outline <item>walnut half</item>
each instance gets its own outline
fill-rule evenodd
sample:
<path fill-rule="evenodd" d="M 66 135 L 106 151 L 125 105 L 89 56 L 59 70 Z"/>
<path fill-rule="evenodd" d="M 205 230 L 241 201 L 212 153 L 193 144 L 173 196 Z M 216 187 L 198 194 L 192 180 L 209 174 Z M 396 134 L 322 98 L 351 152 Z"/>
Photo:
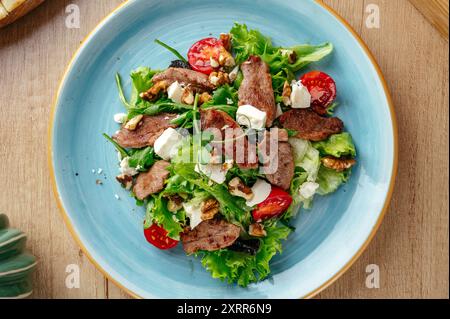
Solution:
<path fill-rule="evenodd" d="M 231 194 L 235 196 L 241 197 L 247 200 L 251 200 L 254 196 L 253 192 L 252 192 L 251 188 L 244 184 L 240 178 L 238 177 L 234 177 L 228 184 L 228 189 L 230 193 Z"/>
<path fill-rule="evenodd" d="M 328 168 L 341 172 L 352 167 L 352 166 L 356 164 L 356 161 L 353 159 L 342 158 L 338 158 L 330 156 L 325 156 L 322 160 L 323 165 Z"/>
<path fill-rule="evenodd" d="M 201 205 L 201 218 L 203 221 L 213 219 L 215 215 L 219 212 L 219 208 L 220 206 L 218 201 L 214 199 L 210 198 L 212 199 L 205 200 Z"/>
<path fill-rule="evenodd" d="M 155 99 L 159 94 L 161 91 L 165 91 L 169 87 L 169 83 L 166 81 L 158 81 L 160 82 L 156 82 L 148 91 L 140 93 L 140 97 L 145 100 L 147 101 L 151 101 Z"/>
<path fill-rule="evenodd" d="M 289 106 L 291 105 L 291 101 L 290 97 L 292 92 L 292 89 L 288 81 L 285 81 L 283 88 L 282 97 L 282 101 L 284 105 Z"/>
<path fill-rule="evenodd" d="M 123 174 L 116 176 L 116 180 L 127 190 L 130 190 L 133 184 L 133 180 L 132 176 L 124 174 Z"/>
<path fill-rule="evenodd" d="M 267 236 L 267 232 L 264 229 L 264 225 L 263 225 L 259 223 L 254 223 L 249 226 L 249 235 L 256 237 L 263 237 Z"/>

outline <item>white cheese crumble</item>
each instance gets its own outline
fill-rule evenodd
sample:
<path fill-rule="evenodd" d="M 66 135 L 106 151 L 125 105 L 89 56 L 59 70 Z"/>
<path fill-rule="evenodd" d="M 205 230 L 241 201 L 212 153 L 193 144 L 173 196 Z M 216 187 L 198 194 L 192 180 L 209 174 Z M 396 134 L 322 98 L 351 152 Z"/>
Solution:
<path fill-rule="evenodd" d="M 290 97 L 291 103 L 291 107 L 294 108 L 309 108 L 311 104 L 311 96 L 308 90 L 301 82 L 302 81 L 292 81 L 291 86 L 292 88 L 292 92 Z"/>
<path fill-rule="evenodd" d="M 174 129 L 172 128 L 167 128 L 163 133 L 154 143 L 154 149 L 156 154 L 165 160 L 170 160 L 176 153 L 179 147 L 182 140 L 183 136 Z"/>
<path fill-rule="evenodd" d="M 114 120 L 116 123 L 121 124 L 125 123 L 127 118 L 127 114 L 123 113 L 118 113 L 114 115 Z"/>
<path fill-rule="evenodd" d="M 312 197 L 318 189 L 319 188 L 319 184 L 314 182 L 304 182 L 300 187 L 299 193 L 303 198 L 308 199 Z"/>
<path fill-rule="evenodd" d="M 176 81 L 170 85 L 167 90 L 168 96 L 171 100 L 177 103 L 181 103 L 183 94 L 184 93 L 184 89 L 181 84 L 177 81 Z"/>
<path fill-rule="evenodd" d="M 202 215 L 201 210 L 201 204 L 200 202 L 197 206 L 191 203 L 183 203 L 183 207 L 186 213 L 186 214 L 190 221 L 190 228 L 193 229 L 197 226 L 202 222 L 201 215 Z"/>
<path fill-rule="evenodd" d="M 138 174 L 139 173 L 136 168 L 130 167 L 129 165 L 129 161 L 130 157 L 124 157 L 120 163 L 120 172 L 125 175 L 133 176 Z"/>
<path fill-rule="evenodd" d="M 255 107 L 251 105 L 243 105 L 238 108 L 236 115 L 236 119 L 239 124 L 254 129 L 261 129 L 265 127 L 266 120 L 267 116 L 266 112 L 261 111 Z"/>
<path fill-rule="evenodd" d="M 250 207 L 252 207 L 262 202 L 267 199 L 267 198 L 270 194 L 272 188 L 271 185 L 264 180 L 262 179 L 258 179 L 251 189 L 254 195 L 254 197 L 250 200 L 246 201 L 246 205 Z"/>

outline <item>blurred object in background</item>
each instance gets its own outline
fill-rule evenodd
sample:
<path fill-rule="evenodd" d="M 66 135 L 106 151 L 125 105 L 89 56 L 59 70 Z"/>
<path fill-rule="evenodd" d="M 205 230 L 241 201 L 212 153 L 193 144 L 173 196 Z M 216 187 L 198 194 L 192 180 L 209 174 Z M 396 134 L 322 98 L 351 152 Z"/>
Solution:
<path fill-rule="evenodd" d="M 1 28 L 15 21 L 29 12 L 45 1 L 43 0 L 0 0 L 0 28 Z"/>
<path fill-rule="evenodd" d="M 9 228 L 9 222 L 6 215 L 0 213 L 0 299 L 20 299 L 28 297 L 33 292 L 32 275 L 36 267 L 36 257 L 24 251 L 27 238 L 23 232 L 17 229 Z"/>
<path fill-rule="evenodd" d="M 448 42 L 449 32 L 449 0 L 409 0 L 425 17 L 441 34 Z"/>

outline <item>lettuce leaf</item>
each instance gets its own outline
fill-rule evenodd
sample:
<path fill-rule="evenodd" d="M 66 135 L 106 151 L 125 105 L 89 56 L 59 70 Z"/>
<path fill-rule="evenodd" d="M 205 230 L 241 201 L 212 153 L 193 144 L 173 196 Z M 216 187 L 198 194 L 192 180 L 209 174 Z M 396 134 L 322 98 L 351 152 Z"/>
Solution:
<path fill-rule="evenodd" d="M 171 238 L 177 240 L 181 240 L 179 235 L 183 230 L 182 223 L 185 219 L 183 210 L 175 214 L 171 212 L 167 209 L 167 201 L 161 194 L 150 199 L 147 205 L 145 222 L 144 224 L 144 228 L 148 228 L 154 223 L 165 229 L 168 233 L 167 236 Z"/>
<path fill-rule="evenodd" d="M 332 169 L 327 168 L 322 166 L 319 170 L 317 181 L 318 185 L 319 183 L 319 188 L 317 192 L 318 194 L 323 195 L 329 194 L 335 192 L 340 186 L 342 184 L 348 181 L 351 173 L 351 169 L 342 172 L 338 172 Z"/>
<path fill-rule="evenodd" d="M 291 232 L 291 228 L 280 223 L 265 227 L 268 236 L 261 239 L 261 245 L 259 250 L 255 256 L 225 249 L 210 252 L 204 251 L 198 254 L 202 255 L 202 265 L 211 273 L 212 277 L 230 283 L 236 283 L 244 288 L 251 283 L 265 279 L 270 273 L 270 261 L 278 252 L 282 253 L 282 246 L 281 241 L 287 238 Z"/>
<path fill-rule="evenodd" d="M 315 148 L 320 152 L 321 156 L 328 156 L 326 155 L 333 156 L 339 158 L 342 156 L 356 157 L 356 149 L 352 139 L 351 134 L 347 132 L 343 132 L 343 133 L 331 135 L 328 139 L 319 142 L 315 142 L 311 145 Z"/>
<path fill-rule="evenodd" d="M 139 68 L 131 72 L 130 76 L 132 83 L 132 89 L 131 93 L 130 102 L 129 102 L 132 106 L 136 106 L 144 102 L 140 97 L 139 94 L 146 91 L 151 88 L 152 84 L 152 79 L 154 75 L 161 72 L 161 70 L 152 70 L 147 67 L 139 67 Z"/>
<path fill-rule="evenodd" d="M 333 51 L 333 45 L 328 42 L 318 45 L 303 44 L 285 48 L 273 46 L 270 39 L 257 30 L 249 30 L 245 24 L 235 23 L 230 32 L 232 36 L 232 45 L 235 55 L 235 61 L 239 64 L 247 60 L 250 55 L 258 55 L 268 64 L 272 75 L 273 87 L 276 95 L 281 94 L 283 85 L 285 81 L 289 82 L 295 77 L 294 73 L 311 63 L 319 61 L 328 55 Z M 289 56 L 292 54 L 296 55 L 296 59 L 294 63 L 289 62 Z"/>

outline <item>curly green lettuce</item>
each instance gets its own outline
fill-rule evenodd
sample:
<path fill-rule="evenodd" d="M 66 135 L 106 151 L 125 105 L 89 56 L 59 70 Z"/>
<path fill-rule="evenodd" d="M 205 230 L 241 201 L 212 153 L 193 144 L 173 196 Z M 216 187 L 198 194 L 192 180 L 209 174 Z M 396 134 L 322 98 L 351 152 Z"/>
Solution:
<path fill-rule="evenodd" d="M 269 66 L 272 76 L 274 92 L 277 94 L 281 93 L 284 82 L 294 80 L 294 73 L 311 63 L 319 61 L 330 54 L 333 50 L 333 45 L 328 42 L 318 45 L 303 44 L 285 48 L 274 46 L 270 39 L 257 30 L 249 30 L 245 24 L 235 23 L 230 32 L 232 36 L 232 44 L 235 55 L 236 62 L 239 64 L 247 60 L 250 55 L 259 55 Z M 291 64 L 293 55 L 296 60 Z"/>
<path fill-rule="evenodd" d="M 202 265 L 211 273 L 212 277 L 230 283 L 236 283 L 241 286 L 245 287 L 252 283 L 265 279 L 270 273 L 270 260 L 278 253 L 282 253 L 282 245 L 281 241 L 286 239 L 292 231 L 290 228 L 280 223 L 275 225 L 266 226 L 267 236 L 261 239 L 260 247 L 255 256 L 225 249 L 210 252 L 204 251 L 199 253 L 202 257 Z"/>
<path fill-rule="evenodd" d="M 326 155 L 333 156 L 339 158 L 343 156 L 350 157 L 356 157 L 356 149 L 352 139 L 351 134 L 347 132 L 331 135 L 327 140 L 317 142 L 313 142 L 312 146 L 320 152 L 321 156 L 328 156 Z"/>

